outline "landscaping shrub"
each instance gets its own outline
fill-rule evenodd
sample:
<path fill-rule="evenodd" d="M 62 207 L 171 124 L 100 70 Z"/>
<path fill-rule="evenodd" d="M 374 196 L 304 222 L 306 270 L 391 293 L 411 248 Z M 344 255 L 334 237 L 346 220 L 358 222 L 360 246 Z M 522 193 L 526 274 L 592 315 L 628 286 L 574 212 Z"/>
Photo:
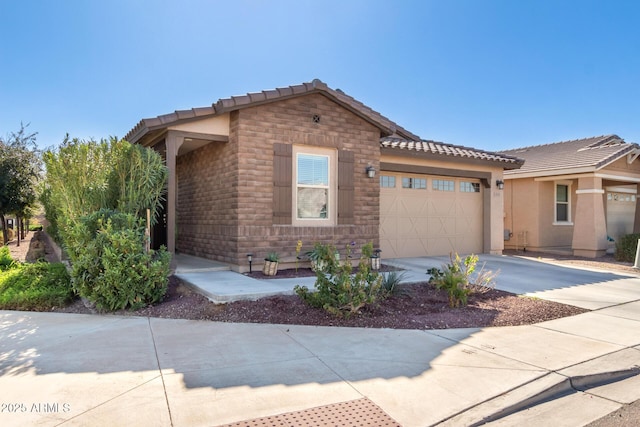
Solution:
<path fill-rule="evenodd" d="M 0 309 L 48 311 L 52 308 L 66 305 L 74 299 L 75 294 L 70 284 L 70 277 L 63 263 L 53 263 L 39 262 L 37 263 L 14 263 L 12 267 L 0 272 Z"/>
<path fill-rule="evenodd" d="M 442 270 L 433 267 L 426 272 L 431 275 L 429 282 L 433 284 L 437 289 L 444 289 L 449 294 L 449 304 L 452 308 L 466 305 L 468 301 L 468 297 L 473 293 L 482 293 L 492 289 L 495 285 L 495 278 L 499 272 L 494 273 L 484 269 L 484 265 L 476 272 L 477 264 L 479 260 L 478 256 L 472 254 L 462 259 L 456 252 L 455 256 L 450 256 L 450 263 L 442 266 Z"/>
<path fill-rule="evenodd" d="M 14 261 L 11 256 L 10 251 L 8 246 L 3 246 L 1 247 L 0 248 L 0 271 L 2 271 L 6 270 L 10 268 L 14 265 Z"/>
<path fill-rule="evenodd" d="M 616 243 L 616 248 L 614 258 L 618 261 L 635 263 L 635 259 L 638 241 L 640 234 L 636 233 L 637 234 L 631 234 L 625 235 L 618 239 Z"/>
<path fill-rule="evenodd" d="M 170 255 L 163 247 L 157 251 L 145 252 L 145 242 L 144 227 L 141 220 L 132 215 L 104 209 L 95 213 L 82 217 L 78 223 L 71 228 L 67 240 L 67 249 L 72 262 L 72 283 L 79 295 L 94 303 L 98 308 L 103 310 L 136 309 L 160 301 L 167 291 Z"/>
<path fill-rule="evenodd" d="M 382 288 L 388 295 L 393 295 L 398 293 L 400 283 L 405 279 L 406 275 L 406 271 L 397 272 L 399 271 L 391 271 L 383 275 Z"/>
<path fill-rule="evenodd" d="M 353 270 L 350 257 L 353 244 L 347 246 L 347 255 L 341 264 L 334 245 L 324 245 L 316 244 L 316 249 L 323 255 L 317 260 L 316 271 L 315 293 L 304 286 L 296 286 L 295 291 L 305 302 L 314 307 L 324 308 L 328 312 L 340 317 L 347 317 L 359 313 L 361 309 L 367 305 L 375 303 L 379 298 L 383 297 L 382 286 L 383 277 L 377 271 L 372 271 L 369 263 L 373 252 L 373 245 L 370 243 L 363 246 L 357 273 L 352 275 Z"/>
<path fill-rule="evenodd" d="M 43 226 L 40 224 L 30 224 L 28 228 L 30 232 L 31 230 L 32 232 L 36 231 L 41 231 L 43 230 Z"/>

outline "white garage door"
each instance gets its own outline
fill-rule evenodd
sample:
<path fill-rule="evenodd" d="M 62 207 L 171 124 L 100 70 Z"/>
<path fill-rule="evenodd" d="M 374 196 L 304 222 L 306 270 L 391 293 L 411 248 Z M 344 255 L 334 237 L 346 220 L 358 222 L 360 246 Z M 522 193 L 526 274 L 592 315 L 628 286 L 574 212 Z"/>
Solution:
<path fill-rule="evenodd" d="M 446 255 L 455 252 L 460 254 L 481 253 L 483 249 L 483 187 L 479 180 L 461 178 L 381 172 L 380 229 L 380 243 L 383 256 L 389 258 Z"/>
<path fill-rule="evenodd" d="M 606 216 L 607 234 L 617 242 L 624 235 L 633 233 L 633 229 L 635 217 L 636 199 L 636 194 L 624 192 L 611 191 L 607 191 L 606 212 Z"/>

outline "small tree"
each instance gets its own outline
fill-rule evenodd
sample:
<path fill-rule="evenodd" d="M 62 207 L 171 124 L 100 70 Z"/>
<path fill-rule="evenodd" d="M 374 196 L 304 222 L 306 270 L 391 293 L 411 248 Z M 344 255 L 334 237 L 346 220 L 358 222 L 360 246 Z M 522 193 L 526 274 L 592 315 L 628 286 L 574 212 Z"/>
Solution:
<path fill-rule="evenodd" d="M 0 221 L 3 232 L 3 244 L 7 243 L 8 239 L 6 227 L 6 215 L 15 214 L 17 218 L 17 227 L 18 244 L 20 239 L 20 226 L 24 217 L 28 214 L 30 209 L 36 201 L 36 188 L 41 168 L 40 158 L 35 141 L 37 133 L 28 133 L 26 129 L 28 125 L 21 124 L 19 132 L 12 132 L 6 139 L 0 138 Z"/>

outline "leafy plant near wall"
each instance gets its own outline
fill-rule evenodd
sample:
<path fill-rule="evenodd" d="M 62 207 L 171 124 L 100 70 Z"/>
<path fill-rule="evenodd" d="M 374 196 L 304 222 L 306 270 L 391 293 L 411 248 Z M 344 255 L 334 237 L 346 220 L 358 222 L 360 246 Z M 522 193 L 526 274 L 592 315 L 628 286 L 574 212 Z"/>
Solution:
<path fill-rule="evenodd" d="M 8 246 L 4 246 L 0 247 L 0 271 L 6 270 L 12 267 L 15 263 L 12 257 L 11 256 L 10 251 Z"/>
<path fill-rule="evenodd" d="M 151 220 L 152 224 L 156 221 L 157 213 L 164 196 L 164 189 L 168 173 L 159 154 L 147 148 L 114 138 L 100 141 L 73 139 L 67 137 L 57 150 L 49 150 L 44 153 L 43 158 L 47 171 L 46 180 L 41 192 L 41 200 L 45 208 L 47 218 L 59 235 L 64 244 L 64 231 L 82 216 L 96 212 L 101 209 L 110 209 L 132 214 L 137 217 L 144 217 L 147 208 L 152 212 Z"/>
<path fill-rule="evenodd" d="M 328 261 L 330 258 L 332 264 L 334 264 L 340 260 L 339 254 L 334 246 L 320 243 L 316 242 L 313 248 L 305 253 L 311 263 L 312 270 L 316 271 L 320 270 L 321 271 L 328 267 Z"/>
<path fill-rule="evenodd" d="M 616 243 L 616 250 L 614 256 L 617 261 L 628 262 L 635 262 L 636 250 L 637 252 L 638 239 L 640 239 L 640 233 L 632 234 L 625 235 L 618 239 Z"/>
<path fill-rule="evenodd" d="M 354 275 L 350 257 L 353 245 L 347 245 L 347 255 L 341 264 L 336 248 L 332 245 L 325 245 L 317 243 L 314 248 L 317 255 L 315 292 L 310 291 L 306 286 L 296 286 L 295 291 L 305 302 L 314 307 L 322 308 L 339 317 L 349 317 L 359 313 L 362 308 L 368 305 L 373 304 L 385 295 L 382 289 L 383 276 L 370 268 L 370 259 L 373 254 L 373 246 L 371 242 L 363 246 L 357 272 Z"/>
<path fill-rule="evenodd" d="M 484 265 L 477 271 L 478 256 L 473 254 L 462 259 L 457 253 L 450 255 L 450 263 L 443 265 L 441 270 L 433 267 L 426 272 L 431 275 L 429 282 L 433 284 L 437 289 L 443 289 L 448 292 L 450 307 L 456 307 L 467 305 L 469 295 L 476 293 L 484 293 L 495 287 L 495 279 L 499 273 L 485 270 Z"/>
<path fill-rule="evenodd" d="M 170 255 L 165 249 L 147 252 L 143 221 L 148 208 L 152 213 L 151 224 L 155 223 L 163 195 L 168 172 L 159 154 L 147 148 L 114 138 L 98 141 L 85 141 L 67 138 L 59 148 L 44 153 L 47 177 L 41 193 L 41 199 L 52 227 L 48 230 L 56 236 L 68 253 L 73 266 L 72 273 L 73 285 L 80 295 L 88 299 L 101 309 L 114 310 L 125 308 L 136 308 L 159 301 L 164 296 L 167 287 Z"/>
<path fill-rule="evenodd" d="M 160 301 L 166 292 L 168 283 L 169 263 L 170 254 L 164 249 L 146 252 L 144 242 L 145 236 L 142 221 L 133 215 L 110 210 L 101 210 L 96 213 L 84 216 L 69 231 L 67 240 L 69 255 L 72 262 L 72 284 L 79 294 L 93 302 L 101 310 L 115 310 L 128 308 L 135 309 Z"/>
<path fill-rule="evenodd" d="M 265 257 L 265 261 L 274 262 L 279 262 L 279 254 L 276 252 L 269 252 Z"/>

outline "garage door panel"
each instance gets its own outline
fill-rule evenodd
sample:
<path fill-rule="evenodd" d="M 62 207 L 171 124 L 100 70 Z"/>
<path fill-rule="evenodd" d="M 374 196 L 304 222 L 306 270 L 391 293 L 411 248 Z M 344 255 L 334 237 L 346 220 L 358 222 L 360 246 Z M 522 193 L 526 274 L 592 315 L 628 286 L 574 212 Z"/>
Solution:
<path fill-rule="evenodd" d="M 412 218 L 405 218 L 398 222 L 397 227 L 397 233 L 399 238 L 403 237 L 406 238 L 416 237 L 414 232 L 415 228 L 414 222 Z"/>
<path fill-rule="evenodd" d="M 454 198 L 449 195 L 442 196 L 446 193 L 436 192 L 428 192 L 430 197 L 428 215 L 433 216 L 450 216 L 456 214 L 456 202 Z"/>
<path fill-rule="evenodd" d="M 391 240 L 391 236 L 398 236 L 397 223 L 397 218 L 381 218 L 380 233 L 381 239 L 386 238 L 387 240 Z M 385 235 L 387 237 L 381 237 Z"/>
<path fill-rule="evenodd" d="M 429 218 L 429 226 L 428 230 L 430 238 L 432 236 L 436 237 L 443 236 L 456 235 L 456 219 L 448 217 L 439 217 L 433 218 Z"/>
<path fill-rule="evenodd" d="M 397 203 L 398 197 L 394 194 L 385 193 L 387 194 L 381 194 L 380 205 L 381 217 L 386 217 L 394 215 L 397 211 Z"/>
<path fill-rule="evenodd" d="M 385 188 L 381 190 L 380 245 L 385 257 L 402 257 L 447 255 L 453 251 L 461 254 L 478 253 L 483 250 L 483 206 L 482 193 L 459 193 L 459 178 L 443 178 L 455 181 L 455 191 L 435 191 L 430 188 L 433 177 L 411 175 L 427 180 L 427 189 Z M 403 174 L 382 173 L 386 175 L 396 176 L 396 184 L 401 185 Z"/>

